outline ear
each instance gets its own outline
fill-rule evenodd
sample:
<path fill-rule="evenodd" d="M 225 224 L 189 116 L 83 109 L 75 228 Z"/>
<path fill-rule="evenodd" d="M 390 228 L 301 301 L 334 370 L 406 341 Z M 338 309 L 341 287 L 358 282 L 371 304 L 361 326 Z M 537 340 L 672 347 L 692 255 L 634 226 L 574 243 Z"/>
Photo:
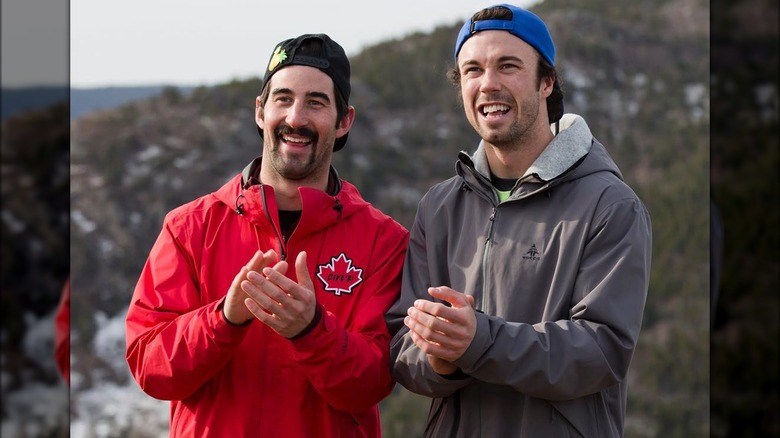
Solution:
<path fill-rule="evenodd" d="M 349 132 L 354 121 L 355 117 L 355 107 L 350 105 L 347 110 L 346 115 L 342 119 L 338 121 L 336 133 L 335 137 L 339 138 L 343 136 Z"/>
<path fill-rule="evenodd" d="M 259 95 L 257 98 L 256 96 L 255 113 L 255 119 L 256 123 L 260 128 L 264 130 L 264 119 L 263 108 L 261 105 L 261 100 Z"/>
<path fill-rule="evenodd" d="M 545 99 L 551 95 L 552 93 L 555 81 L 555 76 L 545 76 L 540 83 L 542 97 Z"/>

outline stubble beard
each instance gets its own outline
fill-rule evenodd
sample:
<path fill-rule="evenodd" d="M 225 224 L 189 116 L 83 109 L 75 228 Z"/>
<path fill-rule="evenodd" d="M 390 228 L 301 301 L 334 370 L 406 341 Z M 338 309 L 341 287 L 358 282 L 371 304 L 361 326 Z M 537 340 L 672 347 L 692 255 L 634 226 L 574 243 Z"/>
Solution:
<path fill-rule="evenodd" d="M 517 117 L 512 121 L 508 128 L 499 130 L 490 128 L 482 124 L 476 123 L 475 129 L 482 139 L 493 146 L 497 149 L 506 152 L 512 152 L 522 149 L 532 135 L 532 128 L 536 123 L 539 116 L 540 102 L 536 99 L 532 98 L 523 100 L 519 105 Z"/>
<path fill-rule="evenodd" d="M 270 157 L 271 165 L 275 172 L 283 178 L 288 180 L 302 182 L 311 181 L 315 180 L 322 171 L 323 167 L 327 169 L 329 165 L 329 161 L 326 156 L 327 152 L 324 149 L 328 141 L 321 141 L 323 139 L 316 135 L 312 136 L 313 142 L 306 154 L 291 154 L 285 153 L 282 149 L 282 144 L 281 136 L 277 134 L 273 136 L 269 145 Z"/>

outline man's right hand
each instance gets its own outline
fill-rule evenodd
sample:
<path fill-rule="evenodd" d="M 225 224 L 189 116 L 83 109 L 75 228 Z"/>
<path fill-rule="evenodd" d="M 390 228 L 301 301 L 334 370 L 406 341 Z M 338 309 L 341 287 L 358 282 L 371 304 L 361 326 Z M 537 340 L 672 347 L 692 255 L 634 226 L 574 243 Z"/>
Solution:
<path fill-rule="evenodd" d="M 262 272 L 263 268 L 274 265 L 278 260 L 278 256 L 274 250 L 269 250 L 264 253 L 258 250 L 247 264 L 239 272 L 235 277 L 227 293 L 223 309 L 224 315 L 227 321 L 234 325 L 241 325 L 255 317 L 247 308 L 244 301 L 248 296 L 241 288 L 241 283 L 247 279 L 247 273 L 250 271 Z"/>

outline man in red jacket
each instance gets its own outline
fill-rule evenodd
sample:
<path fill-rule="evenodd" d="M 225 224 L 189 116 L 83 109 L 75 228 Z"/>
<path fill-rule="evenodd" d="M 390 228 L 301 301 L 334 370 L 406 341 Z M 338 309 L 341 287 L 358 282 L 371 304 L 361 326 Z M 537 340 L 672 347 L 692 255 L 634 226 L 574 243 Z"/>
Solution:
<path fill-rule="evenodd" d="M 408 231 L 365 201 L 352 184 L 340 179 L 331 164 L 332 153 L 344 147 L 356 111 L 350 104 L 350 64 L 342 48 L 323 33 L 285 40 L 274 49 L 265 72 L 261 94 L 256 100 L 256 122 L 263 141 L 263 153 L 223 187 L 169 212 L 139 279 L 127 315 L 127 360 L 134 378 L 145 392 L 158 399 L 171 400 L 170 437 L 365 437 L 381 435 L 378 404 L 395 386 L 390 374 L 389 335 L 383 315 L 398 296 Z"/>

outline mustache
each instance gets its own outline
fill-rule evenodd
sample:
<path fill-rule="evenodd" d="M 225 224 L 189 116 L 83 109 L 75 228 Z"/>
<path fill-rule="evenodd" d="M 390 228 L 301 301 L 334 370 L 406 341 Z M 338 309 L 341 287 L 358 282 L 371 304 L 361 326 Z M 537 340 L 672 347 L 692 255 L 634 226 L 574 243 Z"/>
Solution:
<path fill-rule="evenodd" d="M 318 134 L 314 131 L 310 129 L 304 127 L 298 128 L 293 128 L 286 124 L 281 124 L 275 128 L 274 133 L 277 137 L 290 134 L 308 137 L 310 137 L 315 143 L 318 139 Z"/>

